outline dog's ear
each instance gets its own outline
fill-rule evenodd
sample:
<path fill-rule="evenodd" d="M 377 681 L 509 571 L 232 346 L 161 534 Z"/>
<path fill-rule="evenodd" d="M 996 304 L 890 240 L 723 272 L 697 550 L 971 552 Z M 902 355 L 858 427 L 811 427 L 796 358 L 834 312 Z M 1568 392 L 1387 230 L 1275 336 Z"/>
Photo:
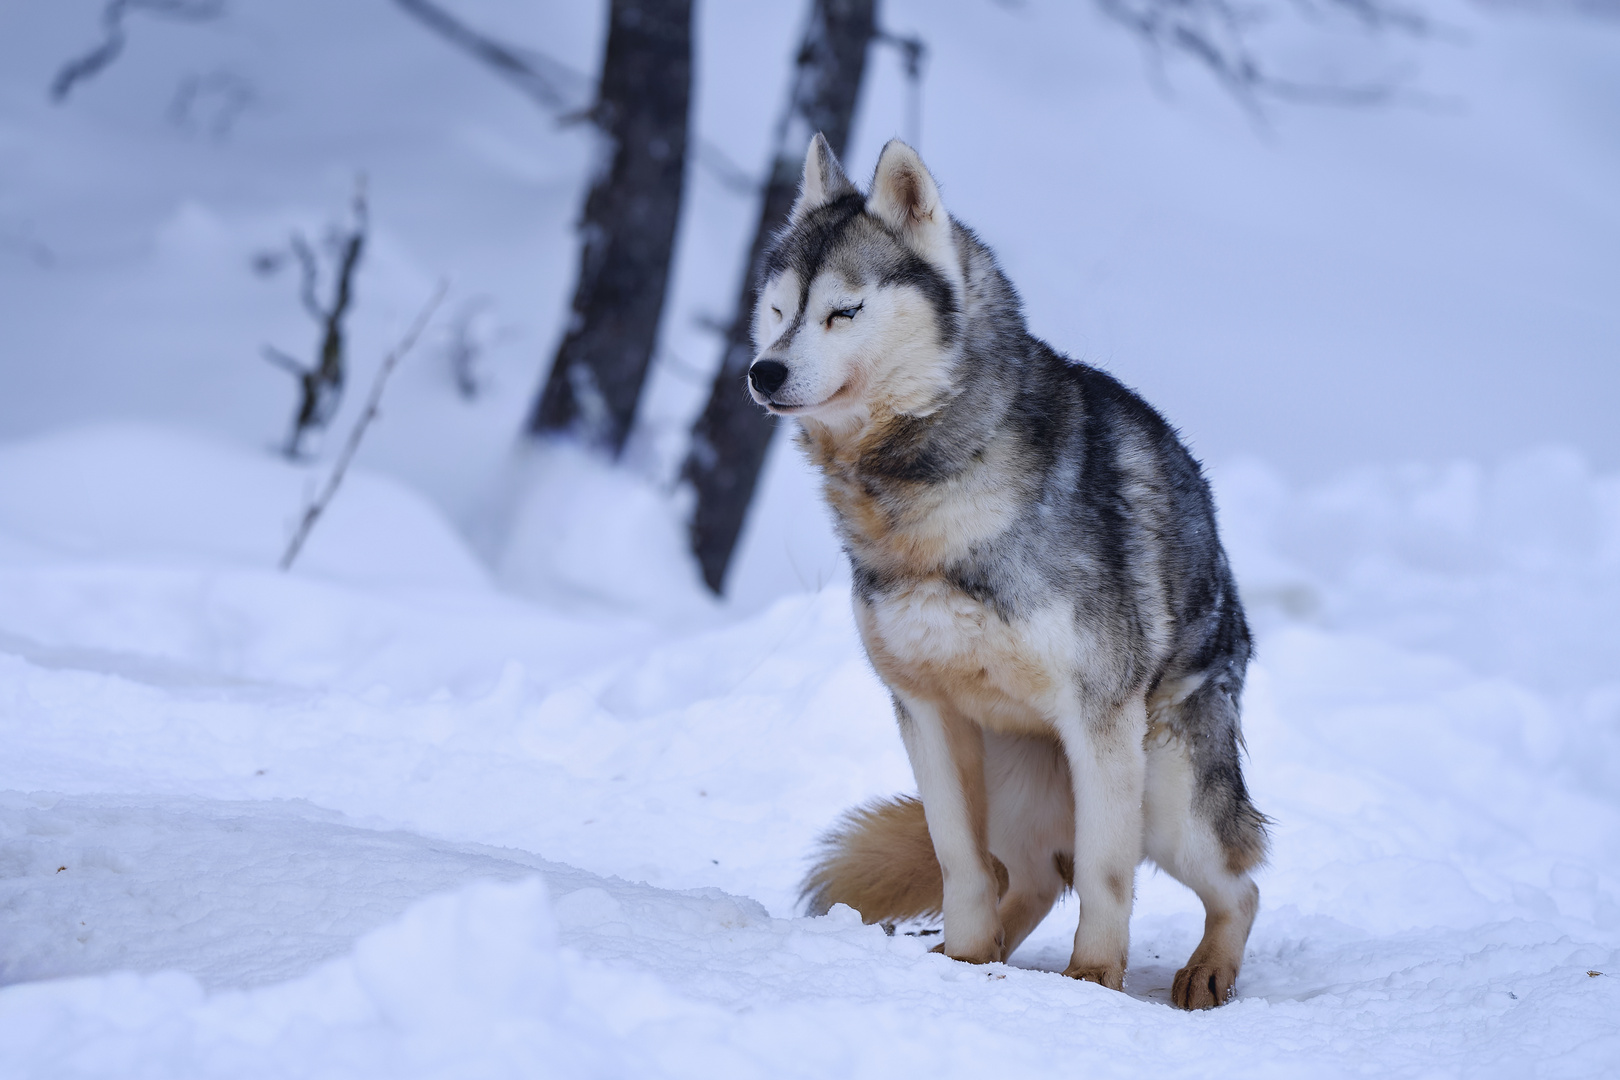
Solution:
<path fill-rule="evenodd" d="M 896 138 L 886 144 L 879 159 L 866 209 L 898 232 L 923 256 L 936 264 L 948 267 L 954 265 L 952 228 L 949 216 L 942 204 L 937 184 L 915 150 Z"/>
<path fill-rule="evenodd" d="M 858 192 L 847 177 L 824 135 L 819 132 L 811 140 L 807 152 L 799 196 L 791 209 L 790 220 L 796 224 L 808 213 L 837 199 Z"/>

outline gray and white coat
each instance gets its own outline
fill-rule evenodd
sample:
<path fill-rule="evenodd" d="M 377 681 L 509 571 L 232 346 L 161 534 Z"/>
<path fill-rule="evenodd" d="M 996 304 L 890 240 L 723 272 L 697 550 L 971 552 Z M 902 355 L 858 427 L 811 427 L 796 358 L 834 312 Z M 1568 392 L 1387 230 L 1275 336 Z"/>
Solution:
<path fill-rule="evenodd" d="M 1081 910 L 1068 975 L 1122 988 L 1135 867 L 1147 857 L 1198 893 L 1206 909 L 1206 934 L 1173 986 L 1174 1003 L 1189 1008 L 1216 1006 L 1232 992 L 1259 899 L 1250 871 L 1265 858 L 1265 818 L 1251 804 L 1241 771 L 1239 705 L 1251 640 L 1201 470 L 1162 417 L 1108 374 L 1060 355 L 1028 332 L 1017 296 L 987 247 L 945 212 L 934 180 L 913 149 L 894 141 L 884 150 L 868 195 L 855 189 L 819 135 L 810 145 L 800 199 L 762 270 L 749 392 L 770 411 L 798 419 L 800 444 L 817 466 L 853 571 L 855 616 L 869 657 L 892 694 L 921 799 L 900 798 L 855 810 L 833 834 L 805 886 L 812 911 L 847 902 L 871 922 L 942 914 L 945 954 L 975 962 L 1004 960 L 1045 915 L 1069 882 Z"/>

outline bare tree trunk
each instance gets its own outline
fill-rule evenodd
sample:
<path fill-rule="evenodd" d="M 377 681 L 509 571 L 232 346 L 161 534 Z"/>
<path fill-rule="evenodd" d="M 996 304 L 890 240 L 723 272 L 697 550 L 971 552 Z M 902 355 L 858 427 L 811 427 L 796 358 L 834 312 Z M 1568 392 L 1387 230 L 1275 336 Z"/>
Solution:
<path fill-rule="evenodd" d="M 572 431 L 588 443 L 618 455 L 626 441 L 656 342 L 682 195 L 691 79 L 691 0 L 611 0 L 609 32 L 598 97 L 591 116 L 609 144 L 607 158 L 587 197 L 581 228 L 583 247 L 570 324 L 530 421 L 531 432 Z"/>
<path fill-rule="evenodd" d="M 806 148 L 815 132 L 823 132 L 836 154 L 843 155 L 865 67 L 867 47 L 876 35 L 875 0 L 812 0 L 811 14 L 799 55 L 787 110 L 778 127 L 774 160 L 757 227 L 748 255 L 745 276 L 727 335 L 722 360 L 706 407 L 694 427 L 691 448 L 682 473 L 696 489 L 697 499 L 690 526 L 691 544 L 709 588 L 719 594 L 774 430 L 774 420 L 757 407 L 746 393 L 745 374 L 754 353 L 750 331 L 758 268 L 772 237 L 786 222 L 796 194 Z"/>

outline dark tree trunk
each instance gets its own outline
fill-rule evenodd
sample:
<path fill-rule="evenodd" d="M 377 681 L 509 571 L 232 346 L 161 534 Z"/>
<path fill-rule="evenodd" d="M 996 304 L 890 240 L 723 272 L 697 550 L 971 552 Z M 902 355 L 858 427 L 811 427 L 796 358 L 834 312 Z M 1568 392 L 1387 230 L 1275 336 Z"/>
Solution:
<path fill-rule="evenodd" d="M 709 588 L 719 594 L 774 430 L 774 420 L 753 403 L 746 391 L 745 374 L 754 354 L 750 331 L 759 263 L 774 234 L 784 226 L 796 195 L 806 149 L 815 131 L 823 132 L 836 154 L 843 155 L 865 66 L 867 47 L 876 34 L 875 0 L 812 0 L 812 12 L 799 54 L 787 111 L 778 129 L 774 160 L 757 229 L 747 257 L 746 271 L 708 403 L 694 427 L 690 452 L 682 471 L 698 495 L 690 526 L 691 544 Z"/>
<path fill-rule="evenodd" d="M 584 208 L 580 270 L 570 323 L 530 422 L 532 432 L 572 431 L 588 443 L 618 455 L 628 436 L 656 342 L 682 195 L 691 79 L 691 0 L 613 0 L 599 93 L 591 115 L 608 142 L 609 159 L 594 180 Z"/>

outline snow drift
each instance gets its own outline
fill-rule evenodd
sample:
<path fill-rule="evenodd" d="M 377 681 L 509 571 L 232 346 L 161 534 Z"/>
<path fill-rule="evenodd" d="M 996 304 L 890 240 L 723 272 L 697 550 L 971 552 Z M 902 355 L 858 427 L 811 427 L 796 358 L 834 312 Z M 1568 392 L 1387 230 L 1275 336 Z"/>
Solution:
<path fill-rule="evenodd" d="M 1216 472 L 1223 518 L 1261 636 L 1245 717 L 1257 802 L 1279 822 L 1238 1002 L 1192 1018 L 1165 1006 L 1171 976 L 1199 932 L 1196 901 L 1166 877 L 1141 871 L 1127 995 L 1061 979 L 1074 910 L 1061 907 L 1008 964 L 974 969 L 927 953 L 929 937 L 887 936 L 845 911 L 815 921 L 794 917 L 794 889 L 816 834 L 850 803 L 911 786 L 884 692 L 861 657 L 842 588 L 784 600 L 752 619 L 667 625 L 609 613 L 563 615 L 507 598 L 474 578 L 446 582 L 431 509 L 400 491 L 333 524 L 329 563 L 285 576 L 272 570 L 276 535 L 255 547 L 217 493 L 273 507 L 298 491 L 284 468 L 213 447 L 167 456 L 149 430 L 91 429 L 0 451 L 0 477 L 32 476 L 58 503 L 0 545 L 0 731 L 0 904 L 7 926 L 0 976 L 0 1046 L 17 1075 L 889 1075 L 1206 1073 L 1212 1058 L 1247 1074 L 1450 1072 L 1592 1076 L 1611 1066 L 1620 1047 L 1620 813 L 1614 802 L 1620 682 L 1600 657 L 1620 590 L 1618 485 L 1563 452 L 1529 456 L 1496 469 L 1366 470 L 1324 487 L 1296 489 L 1254 463 Z M 130 493 L 165 487 L 168 529 L 148 528 L 138 559 L 101 489 L 69 479 L 110 456 Z M 388 583 L 363 559 L 343 564 L 346 528 L 357 552 L 394 548 Z M 1585 662 L 1560 667 L 1515 646 L 1531 635 Z"/>

